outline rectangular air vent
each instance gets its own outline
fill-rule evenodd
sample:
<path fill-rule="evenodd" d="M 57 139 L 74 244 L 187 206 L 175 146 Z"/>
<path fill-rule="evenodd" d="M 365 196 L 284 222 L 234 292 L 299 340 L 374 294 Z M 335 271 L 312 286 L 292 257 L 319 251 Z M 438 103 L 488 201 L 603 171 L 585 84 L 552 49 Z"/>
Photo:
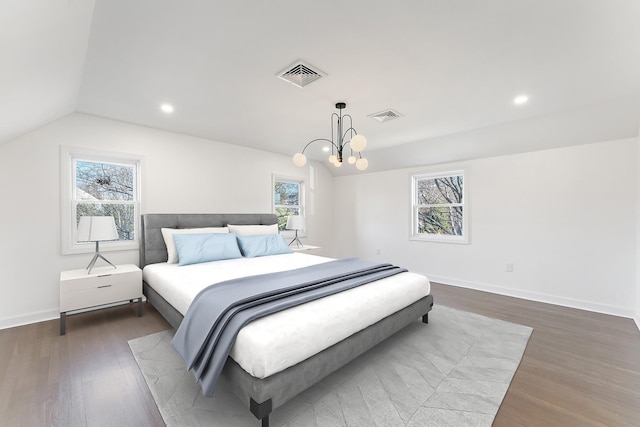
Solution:
<path fill-rule="evenodd" d="M 307 63 L 302 61 L 298 61 L 278 73 L 278 77 L 293 84 L 294 85 L 302 88 L 319 79 L 327 75 L 323 72 Z"/>
<path fill-rule="evenodd" d="M 368 116 L 370 117 L 377 121 L 382 122 L 380 123 L 385 122 L 396 119 L 402 117 L 401 114 L 393 110 L 389 109 L 381 112 L 370 115 Z"/>

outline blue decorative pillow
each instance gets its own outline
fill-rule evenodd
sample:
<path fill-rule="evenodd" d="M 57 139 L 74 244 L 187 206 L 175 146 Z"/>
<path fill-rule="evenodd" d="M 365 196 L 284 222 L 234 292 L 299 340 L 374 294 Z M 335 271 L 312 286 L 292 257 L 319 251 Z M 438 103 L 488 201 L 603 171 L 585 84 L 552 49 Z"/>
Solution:
<path fill-rule="evenodd" d="M 241 250 L 244 257 L 256 257 L 291 253 L 292 251 L 285 242 L 283 236 L 279 234 L 270 234 L 268 235 L 238 236 L 237 239 Z"/>
<path fill-rule="evenodd" d="M 174 234 L 174 239 L 177 251 L 179 265 L 186 265 L 242 257 L 237 243 L 235 234 L 229 233 L 227 234 Z"/>

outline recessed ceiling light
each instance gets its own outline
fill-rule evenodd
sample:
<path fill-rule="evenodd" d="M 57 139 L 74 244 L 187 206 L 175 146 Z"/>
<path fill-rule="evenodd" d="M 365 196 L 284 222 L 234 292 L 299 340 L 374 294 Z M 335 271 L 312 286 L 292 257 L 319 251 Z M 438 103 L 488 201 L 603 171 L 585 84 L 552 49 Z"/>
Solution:
<path fill-rule="evenodd" d="M 174 107 L 170 104 L 164 103 L 166 104 L 162 104 L 160 108 L 161 108 L 162 111 L 168 114 L 173 112 L 174 111 Z"/>
<path fill-rule="evenodd" d="M 513 102 L 517 105 L 521 105 L 527 103 L 528 101 L 528 96 L 526 95 L 520 95 L 516 97 L 515 97 Z"/>
<path fill-rule="evenodd" d="M 327 146 L 326 146 L 322 148 L 323 152 L 329 152 L 330 148 Z"/>

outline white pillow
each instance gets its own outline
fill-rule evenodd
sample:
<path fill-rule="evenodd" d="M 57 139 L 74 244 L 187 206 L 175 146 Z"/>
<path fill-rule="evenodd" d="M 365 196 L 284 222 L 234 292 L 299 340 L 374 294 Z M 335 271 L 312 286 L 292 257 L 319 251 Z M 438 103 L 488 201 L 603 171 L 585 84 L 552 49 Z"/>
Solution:
<path fill-rule="evenodd" d="M 238 236 L 247 236 L 260 235 L 275 234 L 279 234 L 278 224 L 268 225 L 234 225 L 228 224 L 229 232 L 234 233 Z"/>
<path fill-rule="evenodd" d="M 178 256 L 173 234 L 210 234 L 229 233 L 229 228 L 225 227 L 208 227 L 206 228 L 187 228 L 183 229 L 161 228 L 161 230 L 167 250 L 168 258 L 166 263 L 178 263 Z"/>

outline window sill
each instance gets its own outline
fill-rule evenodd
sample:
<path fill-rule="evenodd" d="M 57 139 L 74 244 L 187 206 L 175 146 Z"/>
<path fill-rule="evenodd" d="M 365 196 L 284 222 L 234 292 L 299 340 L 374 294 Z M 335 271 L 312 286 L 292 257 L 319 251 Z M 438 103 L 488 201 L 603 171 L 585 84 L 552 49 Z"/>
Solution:
<path fill-rule="evenodd" d="M 413 235 L 409 237 L 409 241 L 431 242 L 442 243 L 467 244 L 469 244 L 469 240 L 467 236 L 441 236 L 437 235 L 429 236 Z"/>
<path fill-rule="evenodd" d="M 139 249 L 138 241 L 133 241 L 112 243 L 104 242 L 100 243 L 99 247 L 100 253 L 135 250 Z M 64 249 L 62 252 L 63 255 L 86 254 L 95 253 L 95 243 L 88 243 L 84 244 L 76 244 Z"/>

